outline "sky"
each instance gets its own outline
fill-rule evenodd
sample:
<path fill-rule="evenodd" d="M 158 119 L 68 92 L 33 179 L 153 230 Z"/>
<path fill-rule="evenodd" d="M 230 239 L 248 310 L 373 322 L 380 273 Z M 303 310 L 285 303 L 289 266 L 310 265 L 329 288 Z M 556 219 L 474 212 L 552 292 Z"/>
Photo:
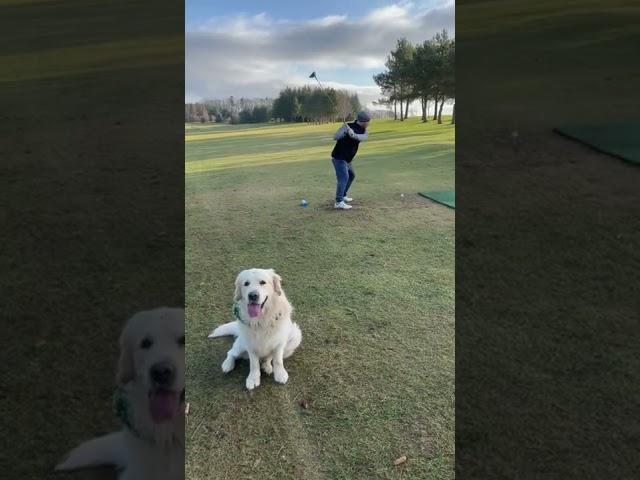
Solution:
<path fill-rule="evenodd" d="M 209 98 L 226 98 L 232 95 L 236 98 L 276 97 L 281 89 L 287 86 L 318 85 L 308 75 L 314 70 L 323 86 L 345 89 L 358 94 L 363 105 L 371 107 L 371 102 L 381 96 L 372 78 L 374 74 L 385 71 L 384 62 L 399 38 L 404 37 L 414 43 L 423 42 L 444 28 L 451 36 L 455 35 L 455 9 L 453 0 L 380 1 L 354 2 L 327 0 L 306 1 L 274 0 L 240 0 L 236 1 L 210 0 L 186 0 L 185 78 L 185 102 L 193 102 Z"/>

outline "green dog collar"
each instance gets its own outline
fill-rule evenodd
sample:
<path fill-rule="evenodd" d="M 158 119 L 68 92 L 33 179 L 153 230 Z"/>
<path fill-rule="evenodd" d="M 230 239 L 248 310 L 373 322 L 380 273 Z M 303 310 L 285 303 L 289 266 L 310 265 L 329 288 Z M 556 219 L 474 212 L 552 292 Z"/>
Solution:
<path fill-rule="evenodd" d="M 240 311 L 240 306 L 238 302 L 235 302 L 233 306 L 233 314 L 236 319 L 241 323 L 247 325 L 249 324 L 241 318 Z"/>
<path fill-rule="evenodd" d="M 138 431 L 134 427 L 131 416 L 131 406 L 128 398 L 127 393 L 123 387 L 117 387 L 113 399 L 113 410 L 117 418 L 132 432 L 139 437 L 140 435 Z"/>

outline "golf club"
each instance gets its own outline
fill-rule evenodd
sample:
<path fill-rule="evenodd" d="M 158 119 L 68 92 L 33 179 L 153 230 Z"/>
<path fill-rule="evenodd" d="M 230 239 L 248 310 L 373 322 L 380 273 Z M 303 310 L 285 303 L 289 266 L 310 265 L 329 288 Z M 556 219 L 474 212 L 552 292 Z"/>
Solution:
<path fill-rule="evenodd" d="M 313 78 L 317 81 L 319 85 L 321 90 L 327 95 L 327 97 L 332 105 L 336 110 L 337 112 L 338 108 L 333 101 L 326 90 L 324 88 L 319 80 L 315 71 L 313 71 L 309 76 L 309 78 Z M 347 114 L 343 115 L 343 124 L 347 125 L 346 124 L 346 115 Z"/>

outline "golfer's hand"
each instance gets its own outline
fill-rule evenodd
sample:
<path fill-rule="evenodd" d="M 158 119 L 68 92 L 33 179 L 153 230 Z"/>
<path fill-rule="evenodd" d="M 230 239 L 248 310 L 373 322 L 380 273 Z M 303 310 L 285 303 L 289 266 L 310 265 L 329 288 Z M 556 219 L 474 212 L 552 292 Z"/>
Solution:
<path fill-rule="evenodd" d="M 354 132 L 347 124 L 346 129 L 346 134 L 353 138 Z"/>

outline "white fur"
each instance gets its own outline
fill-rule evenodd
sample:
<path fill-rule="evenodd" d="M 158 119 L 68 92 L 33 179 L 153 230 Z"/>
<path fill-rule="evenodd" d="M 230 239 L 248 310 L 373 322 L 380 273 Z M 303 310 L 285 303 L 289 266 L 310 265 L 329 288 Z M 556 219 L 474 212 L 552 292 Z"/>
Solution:
<path fill-rule="evenodd" d="M 273 373 L 275 382 L 285 384 L 288 379 L 288 373 L 284 367 L 283 360 L 291 356 L 302 340 L 301 330 L 291 319 L 293 309 L 281 287 L 281 277 L 272 269 L 252 269 L 241 272 L 236 279 L 234 300 L 239 303 L 242 322 L 237 320 L 217 327 L 208 337 L 213 338 L 228 336 L 234 336 L 235 340 L 222 365 L 223 372 L 227 373 L 233 370 L 237 358 L 250 359 L 250 372 L 246 380 L 246 386 L 250 391 L 260 385 L 260 367 L 267 374 Z M 252 291 L 259 294 L 258 303 L 265 304 L 259 316 L 252 318 L 248 314 L 249 295 Z"/>
<path fill-rule="evenodd" d="M 161 308 L 136 314 L 128 322 L 121 336 L 121 348 L 117 376 L 117 380 L 126 391 L 131 407 L 132 421 L 139 435 L 132 433 L 128 428 L 85 442 L 70 452 L 64 461 L 55 467 L 57 471 L 66 471 L 101 466 L 113 466 L 119 470 L 119 480 L 184 480 L 184 405 L 180 405 L 180 413 L 169 422 L 154 423 L 149 412 L 148 397 L 153 384 L 149 375 L 149 367 L 158 362 L 169 362 L 176 368 L 172 390 L 183 391 L 185 383 L 184 347 L 178 340 L 184 336 L 184 310 L 175 308 Z M 141 341 L 146 338 L 152 338 L 152 346 L 144 349 L 140 348 Z"/>

